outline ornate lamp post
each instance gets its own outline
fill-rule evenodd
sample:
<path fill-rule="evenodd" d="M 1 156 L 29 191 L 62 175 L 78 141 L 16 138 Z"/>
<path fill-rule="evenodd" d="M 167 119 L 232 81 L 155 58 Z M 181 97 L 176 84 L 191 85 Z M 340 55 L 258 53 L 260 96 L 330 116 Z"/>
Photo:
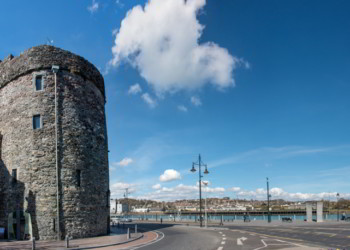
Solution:
<path fill-rule="evenodd" d="M 196 170 L 195 166 L 198 166 L 199 168 L 199 199 L 200 217 L 200 227 L 202 227 L 202 201 L 201 184 L 201 179 L 203 176 L 201 174 L 201 166 L 203 166 L 205 167 L 204 174 L 209 174 L 209 171 L 207 169 L 207 165 L 202 162 L 201 159 L 201 155 L 199 154 L 198 162 L 193 162 L 192 165 L 192 169 L 190 171 L 194 173 Z"/>

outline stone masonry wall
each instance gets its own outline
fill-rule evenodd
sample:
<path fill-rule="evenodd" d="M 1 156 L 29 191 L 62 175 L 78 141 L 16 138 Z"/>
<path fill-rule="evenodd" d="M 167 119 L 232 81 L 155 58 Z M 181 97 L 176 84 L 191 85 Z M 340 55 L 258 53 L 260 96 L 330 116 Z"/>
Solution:
<path fill-rule="evenodd" d="M 54 75 L 50 69 L 52 65 L 59 65 L 61 69 L 57 74 L 58 90 L 58 153 L 60 176 L 59 188 L 60 192 L 60 222 L 62 237 L 68 234 L 74 238 L 85 237 L 107 234 L 109 209 L 108 197 L 109 187 L 108 156 L 107 134 L 105 124 L 105 104 L 103 79 L 95 67 L 82 58 L 70 53 L 51 46 L 39 46 L 26 51 L 18 58 L 8 59 L 0 64 L 0 133 L 3 137 L 1 154 L 0 171 L 4 170 L 11 174 L 12 169 L 17 169 L 18 181 L 18 187 L 11 185 L 6 180 L 1 188 L 1 175 L 0 177 L 0 190 L 6 190 L 6 215 L 2 214 L 0 209 L 0 223 L 5 220 L 8 213 L 14 212 L 19 205 L 21 210 L 29 212 L 32 218 L 34 236 L 38 239 L 56 239 L 57 212 L 56 191 L 55 135 Z M 44 91 L 35 91 L 33 80 L 36 74 L 42 75 L 44 80 Z M 33 115 L 41 114 L 42 120 L 42 128 L 33 131 Z M 77 184 L 77 170 L 81 171 L 81 185 Z M 22 65 L 16 71 L 16 65 Z"/>

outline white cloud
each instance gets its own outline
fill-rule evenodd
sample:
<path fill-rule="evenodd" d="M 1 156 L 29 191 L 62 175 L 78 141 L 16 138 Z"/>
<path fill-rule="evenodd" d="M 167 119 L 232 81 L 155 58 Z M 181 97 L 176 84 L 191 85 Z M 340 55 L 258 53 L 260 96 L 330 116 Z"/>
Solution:
<path fill-rule="evenodd" d="M 127 188 L 128 190 L 128 194 L 133 193 L 137 191 L 136 186 L 135 184 L 132 184 L 120 182 L 115 182 L 117 183 L 113 183 L 110 187 L 111 195 L 111 197 L 123 197 L 126 191 Z"/>
<path fill-rule="evenodd" d="M 88 11 L 92 14 L 96 12 L 99 8 L 99 3 L 94 0 L 93 0 L 91 6 L 89 6 L 87 7 Z"/>
<path fill-rule="evenodd" d="M 116 3 L 119 8 L 123 8 L 124 6 L 124 5 L 121 0 L 116 0 Z"/>
<path fill-rule="evenodd" d="M 147 93 L 143 93 L 145 94 L 142 94 L 141 98 L 143 99 L 145 103 L 147 103 L 150 108 L 155 108 L 157 106 L 157 102 Z"/>
<path fill-rule="evenodd" d="M 134 95 L 142 92 L 142 90 L 139 84 L 137 83 L 129 87 L 128 94 Z"/>
<path fill-rule="evenodd" d="M 200 99 L 200 98 L 193 96 L 191 98 L 191 103 L 195 106 L 201 106 L 202 104 L 201 100 Z"/>
<path fill-rule="evenodd" d="M 200 24 L 197 18 L 198 13 L 206 4 L 206 0 L 149 0 L 144 7 L 138 5 L 128 12 L 126 16 L 121 23 L 121 27 L 116 35 L 115 44 L 112 49 L 113 58 L 110 62 L 110 65 L 118 66 L 121 61 L 126 61 L 139 70 L 142 77 L 151 85 L 159 96 L 167 92 L 174 92 L 186 89 L 192 90 L 197 89 L 208 83 L 212 84 L 220 89 L 234 86 L 233 70 L 239 65 L 248 66 L 243 60 L 232 56 L 227 50 L 212 42 L 199 44 L 199 40 L 205 27 Z"/>
<path fill-rule="evenodd" d="M 158 184 L 153 185 L 152 188 L 153 189 L 160 189 L 161 188 L 161 184 L 158 183 Z"/>
<path fill-rule="evenodd" d="M 159 180 L 162 182 L 166 182 L 174 180 L 181 179 L 181 177 L 180 173 L 173 169 L 167 169 L 169 170 L 165 170 L 163 174 L 159 177 Z"/>
<path fill-rule="evenodd" d="M 134 161 L 130 158 L 125 158 L 123 159 L 119 162 L 116 163 L 116 165 L 123 167 L 127 166 L 133 162 Z"/>
<path fill-rule="evenodd" d="M 198 195 L 199 187 L 196 185 L 192 186 L 188 185 L 180 184 L 178 185 L 173 187 L 167 188 L 169 187 L 163 187 L 152 192 L 148 193 L 138 196 L 139 199 L 149 199 L 163 201 L 167 200 L 190 199 L 198 199 Z M 225 189 L 221 187 L 210 188 L 206 187 L 206 188 L 202 187 L 202 191 L 208 193 L 210 193 L 210 197 L 218 197 L 222 196 L 225 191 Z"/>
<path fill-rule="evenodd" d="M 239 187 L 232 187 L 230 190 L 234 192 L 237 192 L 241 190 L 241 188 Z"/>
<path fill-rule="evenodd" d="M 188 111 L 187 107 L 184 106 L 184 105 L 180 105 L 177 107 L 179 111 L 186 112 Z"/>
<path fill-rule="evenodd" d="M 285 191 L 281 188 L 275 187 L 270 189 L 271 200 L 272 199 L 282 199 L 291 201 L 314 200 L 318 200 L 327 199 L 335 200 L 336 198 L 336 192 L 332 192 L 310 193 L 300 193 L 302 192 L 290 193 Z M 238 192 L 239 198 L 246 198 L 251 199 L 266 200 L 267 198 L 267 192 L 264 188 L 259 188 L 254 191 L 242 190 L 242 189 Z M 344 193 L 340 196 L 344 198 L 349 198 L 350 194 L 348 193 Z"/>

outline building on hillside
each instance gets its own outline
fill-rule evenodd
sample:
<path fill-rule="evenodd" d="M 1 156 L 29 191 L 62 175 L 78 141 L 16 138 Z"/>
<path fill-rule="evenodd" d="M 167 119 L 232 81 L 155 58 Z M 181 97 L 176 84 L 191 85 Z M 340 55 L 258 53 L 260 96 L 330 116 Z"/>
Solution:
<path fill-rule="evenodd" d="M 0 61 L 0 200 L 0 227 L 5 228 L 7 237 L 11 239 L 27 239 L 32 237 L 43 240 L 63 238 L 68 235 L 74 238 L 95 236 L 107 234 L 109 230 L 109 179 L 107 134 L 105 112 L 105 99 L 104 79 L 96 67 L 81 57 L 67 51 L 52 46 L 44 45 L 31 48 L 17 57 L 8 56 L 4 61 Z"/>
<path fill-rule="evenodd" d="M 136 213 L 145 213 L 149 212 L 149 208 L 133 208 L 133 210 L 132 211 Z"/>
<path fill-rule="evenodd" d="M 127 213 L 129 210 L 129 208 L 128 204 L 122 204 L 118 203 L 117 206 L 116 213 L 119 214 Z"/>
<path fill-rule="evenodd" d="M 110 212 L 111 214 L 115 214 L 117 211 L 117 200 L 111 199 L 110 202 Z"/>

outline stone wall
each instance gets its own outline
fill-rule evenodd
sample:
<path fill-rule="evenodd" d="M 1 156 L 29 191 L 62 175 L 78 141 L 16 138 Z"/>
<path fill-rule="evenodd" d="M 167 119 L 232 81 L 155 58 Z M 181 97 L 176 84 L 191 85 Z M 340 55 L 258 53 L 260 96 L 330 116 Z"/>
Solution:
<path fill-rule="evenodd" d="M 107 134 L 105 123 L 105 103 L 103 78 L 95 67 L 84 59 L 68 52 L 51 46 L 41 46 L 30 49 L 17 58 L 9 58 L 0 64 L 0 132 L 3 136 L 2 145 L 2 164 L 10 174 L 13 168 L 17 169 L 19 183 L 23 183 L 20 188 L 14 188 L 6 182 L 8 186 L 6 193 L 16 193 L 20 200 L 21 210 L 27 211 L 31 214 L 32 218 L 34 236 L 38 239 L 55 239 L 57 234 L 57 184 L 56 177 L 54 75 L 50 69 L 52 65 L 60 65 L 60 70 L 57 75 L 58 95 L 58 140 L 60 216 L 60 223 L 62 238 L 67 234 L 76 238 L 107 234 L 108 227 L 109 203 L 108 201 L 109 183 Z M 35 91 L 33 78 L 38 74 L 42 75 L 44 80 L 44 91 Z M 7 195 L 7 213 L 15 211 L 18 202 L 11 196 Z M 41 114 L 42 120 L 42 128 L 33 130 L 33 115 Z M 79 187 L 77 181 L 77 169 L 81 174 L 81 182 Z"/>

